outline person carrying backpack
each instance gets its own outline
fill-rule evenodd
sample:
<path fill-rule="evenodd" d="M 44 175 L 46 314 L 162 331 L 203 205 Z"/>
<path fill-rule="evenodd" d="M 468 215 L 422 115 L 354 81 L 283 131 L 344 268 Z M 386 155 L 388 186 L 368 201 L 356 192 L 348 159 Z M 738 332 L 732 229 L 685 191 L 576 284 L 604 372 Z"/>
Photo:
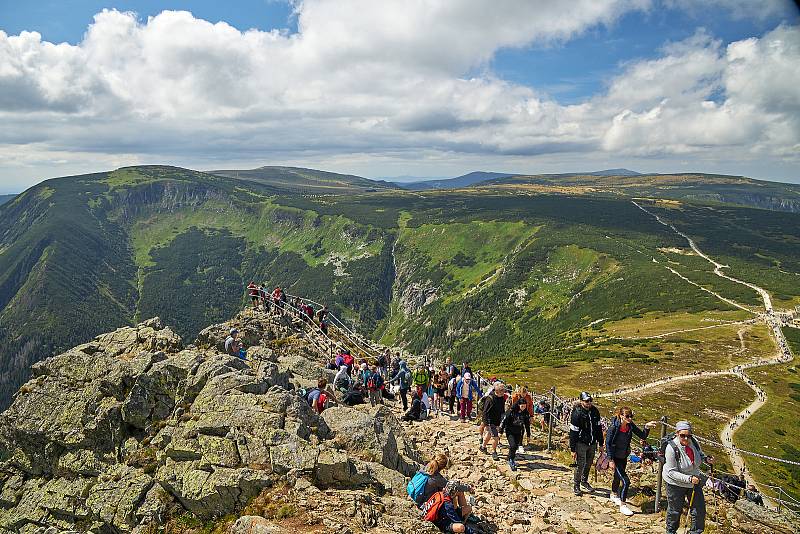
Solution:
<path fill-rule="evenodd" d="M 251 280 L 247 287 L 248 292 L 251 302 L 253 308 L 257 308 L 259 304 L 259 287 Z"/>
<path fill-rule="evenodd" d="M 335 389 L 345 394 L 349 389 L 350 390 L 353 384 L 347 365 L 341 365 L 339 369 L 334 378 L 333 385 Z"/>
<path fill-rule="evenodd" d="M 239 333 L 238 329 L 232 328 L 229 333 L 229 335 L 226 339 L 224 344 L 225 352 L 229 355 L 239 357 L 240 350 L 244 347 L 241 341 L 238 337 Z"/>
<path fill-rule="evenodd" d="M 399 386 L 399 391 L 403 406 L 404 411 L 408 409 L 408 402 L 406 396 L 410 389 L 411 385 L 411 373 L 407 366 L 406 362 L 403 360 L 399 360 L 399 368 L 396 374 L 391 378 L 390 383 L 392 384 L 397 383 Z"/>
<path fill-rule="evenodd" d="M 377 359 L 377 367 L 379 374 L 383 377 L 387 376 L 386 372 L 389 362 L 388 349 L 382 353 L 380 353 Z"/>
<path fill-rule="evenodd" d="M 377 404 L 383 404 L 381 392 L 384 385 L 383 377 L 378 371 L 378 366 L 372 366 L 371 370 L 369 370 L 364 374 L 365 385 L 368 392 L 370 403 L 373 407 Z"/>
<path fill-rule="evenodd" d="M 704 530 L 706 510 L 703 492 L 703 487 L 707 478 L 700 470 L 701 463 L 705 460 L 709 465 L 714 463 L 713 457 L 706 457 L 703 453 L 698 442 L 693 438 L 691 424 L 687 421 L 678 421 L 676 425 L 676 431 L 673 437 L 661 445 L 664 450 L 664 464 L 662 470 L 662 477 L 666 484 L 667 507 L 666 516 L 666 534 L 677 534 L 680 524 L 680 520 L 684 507 L 688 503 L 691 522 L 690 534 L 701 534 Z"/>
<path fill-rule="evenodd" d="M 606 433 L 606 451 L 609 461 L 609 468 L 613 469 L 612 495 L 610 499 L 618 506 L 621 513 L 627 516 L 633 515 L 633 511 L 625 504 L 630 485 L 630 480 L 626 472 L 627 461 L 631 451 L 631 442 L 633 434 L 646 441 L 650 429 L 658 425 L 654 420 L 644 424 L 644 430 L 640 429 L 633 421 L 634 415 L 630 407 L 619 407 Z"/>
<path fill-rule="evenodd" d="M 452 533 L 477 534 L 476 530 L 469 526 L 466 521 L 472 510 L 463 492 L 472 491 L 471 487 L 454 480 L 450 480 L 441 491 L 436 492 L 422 505 L 421 512 L 424 519 L 431 522 L 443 532 Z"/>
<path fill-rule="evenodd" d="M 410 498 L 414 501 L 418 508 L 422 506 L 433 494 L 444 489 L 447 483 L 447 479 L 441 474 L 441 470 L 445 469 L 449 464 L 449 460 L 446 454 L 442 452 L 437 452 L 432 460 L 429 462 L 413 476 L 406 488 Z"/>
<path fill-rule="evenodd" d="M 499 442 L 499 430 L 505 411 L 505 386 L 501 381 L 496 381 L 493 386 L 493 392 L 486 396 L 483 409 L 483 420 L 486 425 L 487 431 L 479 450 L 484 453 L 488 452 L 487 446 L 491 440 L 493 446 L 492 457 L 496 461 L 498 458 L 497 449 Z"/>
<path fill-rule="evenodd" d="M 325 390 L 327 386 L 327 379 L 322 378 L 317 381 L 317 387 L 309 391 L 306 396 L 307 403 L 318 413 L 322 413 L 325 408 L 327 398 L 327 394 Z"/>
<path fill-rule="evenodd" d="M 415 387 L 422 387 L 424 391 L 427 391 L 430 379 L 430 376 L 426 368 L 423 364 L 419 364 L 414 371 L 412 377 L 412 382 Z"/>
<path fill-rule="evenodd" d="M 500 431 L 505 433 L 508 441 L 509 449 L 507 458 L 509 466 L 512 471 L 516 471 L 516 452 L 518 448 L 522 443 L 523 434 L 526 430 L 530 436 L 530 414 L 528 410 L 528 401 L 524 396 L 519 398 L 505 414 L 500 425 Z"/>
<path fill-rule="evenodd" d="M 570 417 L 570 426 L 569 441 L 572 457 L 576 464 L 574 475 L 574 492 L 577 497 L 581 495 L 581 485 L 590 492 L 595 491 L 588 481 L 589 471 L 593 463 L 597 446 L 603 451 L 603 432 L 601 424 L 601 417 L 598 409 L 593 404 L 593 400 L 590 394 L 584 391 L 580 395 L 580 401 L 573 407 Z"/>

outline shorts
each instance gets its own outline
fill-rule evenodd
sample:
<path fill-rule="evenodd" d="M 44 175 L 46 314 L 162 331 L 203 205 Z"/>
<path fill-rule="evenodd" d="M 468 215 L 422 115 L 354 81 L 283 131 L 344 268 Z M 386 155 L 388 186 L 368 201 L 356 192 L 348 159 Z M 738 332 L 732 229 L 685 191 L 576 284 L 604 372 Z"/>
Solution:
<path fill-rule="evenodd" d="M 436 393 L 440 396 L 445 396 L 446 390 L 446 388 L 436 388 Z"/>
<path fill-rule="evenodd" d="M 499 437 L 499 429 L 498 425 L 490 424 L 487 425 L 487 430 L 488 430 L 492 437 L 497 438 Z"/>

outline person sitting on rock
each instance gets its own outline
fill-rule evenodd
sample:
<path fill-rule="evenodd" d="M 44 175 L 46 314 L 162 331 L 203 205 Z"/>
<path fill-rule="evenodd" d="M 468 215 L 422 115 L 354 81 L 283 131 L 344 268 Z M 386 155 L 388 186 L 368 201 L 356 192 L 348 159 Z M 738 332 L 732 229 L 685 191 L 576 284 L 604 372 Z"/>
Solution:
<path fill-rule="evenodd" d="M 243 347 L 242 343 L 238 338 L 239 331 L 235 328 L 231 328 L 229 334 L 230 335 L 226 338 L 224 346 L 226 354 L 236 357 L 239 357 L 239 350 Z"/>
<path fill-rule="evenodd" d="M 353 384 L 349 371 L 348 367 L 345 365 L 341 365 L 338 372 L 335 375 L 333 384 L 335 389 L 345 394 L 349 389 L 350 390 Z"/>
<path fill-rule="evenodd" d="M 764 504 L 762 496 L 754 484 L 750 484 L 745 491 L 745 496 L 747 500 L 755 504 L 760 506 L 764 506 Z"/>
<path fill-rule="evenodd" d="M 420 471 L 428 476 L 425 486 L 418 504 L 420 505 L 426 502 L 435 493 L 444 489 L 448 481 L 440 472 L 449 465 L 449 458 L 445 453 L 440 451 L 435 454 L 432 460 L 425 465 Z"/>
<path fill-rule="evenodd" d="M 403 421 L 421 421 L 422 419 L 423 406 L 422 401 L 422 393 L 421 388 L 415 388 L 411 397 L 411 406 L 405 413 L 402 418 Z"/>
<path fill-rule="evenodd" d="M 472 509 L 465 495 L 465 491 L 472 491 L 471 487 L 461 483 L 456 480 L 449 480 L 442 491 L 446 497 L 439 511 L 437 519 L 432 523 L 443 532 L 452 533 L 477 534 L 476 530 L 469 526 L 466 521 L 472 511 Z"/>
<path fill-rule="evenodd" d="M 328 395 L 326 391 L 327 385 L 327 380 L 323 378 L 317 380 L 317 387 L 311 390 L 308 394 L 307 399 L 311 407 L 318 413 L 322 413 L 326 406 L 326 402 L 328 399 Z"/>

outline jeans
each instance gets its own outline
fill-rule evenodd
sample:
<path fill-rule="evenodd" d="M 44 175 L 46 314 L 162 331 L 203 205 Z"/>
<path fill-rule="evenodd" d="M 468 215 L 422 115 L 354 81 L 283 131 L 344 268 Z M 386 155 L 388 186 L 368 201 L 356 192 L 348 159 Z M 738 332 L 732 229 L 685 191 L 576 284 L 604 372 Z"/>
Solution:
<path fill-rule="evenodd" d="M 453 390 L 454 391 L 450 391 L 449 398 L 449 412 L 452 413 L 454 412 L 454 406 L 456 398 L 455 391 Z"/>
<path fill-rule="evenodd" d="M 509 448 L 507 460 L 514 460 L 516 456 L 517 449 L 522 443 L 523 434 L 519 434 L 507 433 L 507 436 Z"/>
<path fill-rule="evenodd" d="M 575 447 L 576 457 L 576 463 L 577 463 L 574 474 L 574 485 L 577 489 L 581 482 L 587 482 L 590 469 L 593 463 L 597 445 L 594 443 L 590 445 L 581 442 L 577 442 Z"/>
<path fill-rule="evenodd" d="M 472 410 L 472 400 L 467 398 L 461 398 L 460 401 L 460 419 L 466 419 L 470 417 Z"/>
<path fill-rule="evenodd" d="M 677 534 L 680 524 L 680 519 L 686 502 L 690 502 L 690 514 L 692 526 L 688 534 L 700 534 L 704 531 L 704 527 L 706 511 L 703 492 L 701 486 L 696 486 L 693 488 L 687 488 L 676 486 L 666 483 L 667 508 L 666 517 L 666 530 L 667 534 Z"/>
<path fill-rule="evenodd" d="M 612 485 L 612 493 L 618 495 L 623 504 L 626 500 L 630 486 L 630 480 L 626 472 L 627 460 L 628 460 L 627 456 L 622 458 L 614 458 L 615 467 Z"/>

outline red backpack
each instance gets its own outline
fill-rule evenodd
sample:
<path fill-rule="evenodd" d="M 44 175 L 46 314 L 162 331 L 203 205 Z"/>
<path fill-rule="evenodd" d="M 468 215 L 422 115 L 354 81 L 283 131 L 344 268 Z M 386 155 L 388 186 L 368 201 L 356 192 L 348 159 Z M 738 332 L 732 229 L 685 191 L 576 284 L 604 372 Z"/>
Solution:
<path fill-rule="evenodd" d="M 439 519 L 443 505 L 447 502 L 452 502 L 452 498 L 444 493 L 443 491 L 438 491 L 431 495 L 431 497 L 421 506 L 421 514 L 423 519 L 427 521 L 434 522 Z"/>

